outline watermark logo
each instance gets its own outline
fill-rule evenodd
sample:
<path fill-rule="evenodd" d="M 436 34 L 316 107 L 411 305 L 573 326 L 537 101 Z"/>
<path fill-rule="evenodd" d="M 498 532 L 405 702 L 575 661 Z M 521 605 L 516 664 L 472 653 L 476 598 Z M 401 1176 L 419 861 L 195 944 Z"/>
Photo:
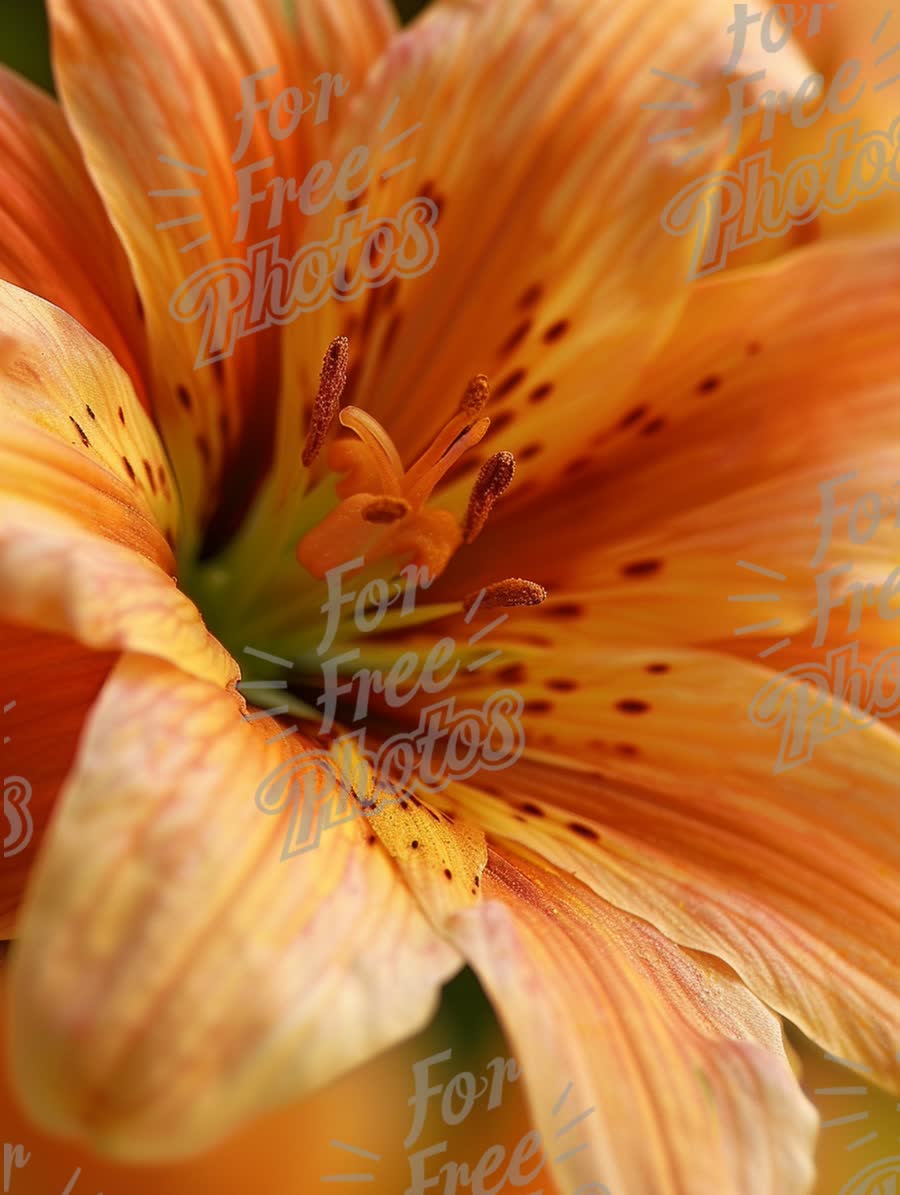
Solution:
<path fill-rule="evenodd" d="M 853 1139 L 843 1147 L 847 1153 L 852 1153 L 878 1140 L 880 1135 L 878 1128 L 871 1128 L 870 1109 L 863 1105 L 874 1093 L 864 1080 L 869 1067 L 826 1053 L 824 1057 L 827 1061 L 838 1064 L 854 1072 L 854 1083 L 813 1089 L 816 1096 L 827 1101 L 835 1098 L 848 1099 L 861 1110 L 822 1120 L 822 1129 L 830 1132 L 839 1129 L 853 1134 Z M 887 1156 L 867 1164 L 842 1187 L 838 1195 L 898 1195 L 900 1191 L 900 1156 Z M 900 1061 L 900 1054 L 896 1054 L 896 1061 Z"/>
<path fill-rule="evenodd" d="M 900 188 L 900 117 L 886 130 L 863 130 L 859 117 L 831 129 L 821 152 L 798 157 L 781 172 L 773 167 L 771 146 L 744 158 L 736 169 L 711 172 L 686 185 L 667 203 L 661 218 L 663 228 L 673 236 L 694 236 L 695 243 L 688 278 L 699 278 L 722 269 L 734 251 L 810 223 L 824 213 L 842 214 L 890 189 Z M 826 115 L 848 115 L 870 88 L 873 96 L 900 82 L 893 57 L 900 44 L 889 45 L 873 61 L 877 69 L 885 65 L 887 77 L 874 84 L 861 79 L 864 64 L 856 57 L 841 63 L 827 88 L 823 75 L 813 70 L 792 94 L 767 89 L 756 102 L 747 98 L 747 89 L 761 84 L 766 76 L 765 68 L 737 77 L 738 66 L 752 25 L 760 21 L 759 39 L 766 54 L 778 54 L 799 27 L 812 39 L 821 32 L 826 11 L 835 9 L 836 4 L 775 4 L 764 16 L 744 3 L 734 5 L 735 21 L 726 31 L 734 37 L 732 54 L 722 74 L 737 76 L 728 84 L 729 110 L 723 121 L 729 132 L 729 153 L 738 153 L 749 117 L 763 114 L 760 143 L 772 142 L 779 116 L 788 116 L 795 130 L 810 129 Z M 693 125 L 669 132 L 652 134 L 648 141 L 672 140 L 695 132 Z M 870 39 L 875 50 L 888 27 L 892 13 L 888 10 Z M 645 105 L 646 108 L 693 108 L 689 101 Z M 657 71 L 662 76 L 695 90 L 699 83 Z M 674 161 L 677 166 L 704 149 L 700 146 Z"/>
<path fill-rule="evenodd" d="M 460 1126 L 478 1105 L 481 1114 L 494 1110 L 502 1104 L 505 1083 L 518 1081 L 521 1072 L 515 1060 L 497 1057 L 490 1062 L 480 1079 L 468 1071 L 459 1072 L 446 1083 L 431 1084 L 429 1070 L 451 1060 L 453 1052 L 449 1049 L 413 1064 L 414 1093 L 407 1102 L 412 1109 L 412 1124 L 403 1144 L 410 1173 L 410 1182 L 402 1195 L 426 1195 L 430 1190 L 437 1195 L 452 1195 L 462 1187 L 476 1192 L 505 1189 L 507 1184 L 528 1189 L 531 1195 L 540 1195 L 541 1188 L 533 1187 L 547 1164 L 547 1151 L 540 1133 L 533 1130 L 525 1134 L 508 1153 L 503 1144 L 491 1145 L 472 1168 L 465 1162 L 447 1160 L 437 1163 L 448 1151 L 447 1140 L 413 1150 L 421 1138 L 431 1103 L 439 1098 L 442 1122 L 447 1126 Z M 572 1115 L 566 1106 L 574 1086 L 569 1082 L 553 1109 L 553 1117 L 565 1118 L 553 1135 L 559 1140 L 578 1127 L 595 1111 L 592 1107 Z M 331 1183 L 375 1182 L 374 1172 L 326 1175 L 320 1181 Z M 329 1144 L 338 1149 L 373 1162 L 381 1162 L 381 1155 L 334 1140 Z M 563 1140 L 553 1161 L 557 1165 L 588 1148 L 586 1143 L 575 1145 Z M 573 1195 L 610 1195 L 609 1189 L 596 1181 L 581 1185 Z M 489 1189 L 484 1183 L 489 1177 L 492 1183 Z"/>
<path fill-rule="evenodd" d="M 247 247 L 243 254 L 207 263 L 185 280 L 171 297 L 168 312 L 178 323 L 202 323 L 196 369 L 231 356 L 239 339 L 273 326 L 287 324 L 333 300 L 349 302 L 398 278 L 417 278 L 433 268 L 440 250 L 435 227 L 441 210 L 431 197 L 420 195 L 403 204 L 395 215 L 371 219 L 363 199 L 375 179 L 385 182 L 415 164 L 415 156 L 395 161 L 405 143 L 421 128 L 421 121 L 401 131 L 379 149 L 384 161 L 376 166 L 370 146 L 358 145 L 349 150 L 337 167 L 327 158 L 314 163 L 301 180 L 277 176 L 261 181 L 275 166 L 274 156 L 244 163 L 259 114 L 267 111 L 268 134 L 278 142 L 291 136 L 305 117 L 319 125 L 329 120 L 332 102 L 347 95 L 349 84 L 341 75 L 321 74 L 310 92 L 287 86 L 272 102 L 258 95 L 261 81 L 278 74 L 277 66 L 246 76 L 241 83 L 242 109 L 234 116 L 241 128 L 232 159 L 238 189 L 233 244 L 244 245 L 255 207 L 267 216 L 267 231 L 275 234 Z M 352 208 L 335 219 L 331 236 L 299 247 L 291 256 L 281 257 L 280 228 L 289 204 L 306 218 L 320 214 L 336 202 Z M 190 239 L 177 250 L 184 254 L 210 241 L 212 233 L 195 234 L 203 215 L 196 213 L 156 223 L 158 231 L 189 230 Z M 197 187 L 151 190 L 150 197 L 194 199 L 202 194 Z M 202 178 L 209 176 L 205 168 L 159 155 L 160 163 Z M 396 97 L 377 128 L 385 135 L 400 101 Z"/>
<path fill-rule="evenodd" d="M 33 820 L 29 806 L 32 795 L 32 787 L 28 780 L 18 775 L 4 776 L 3 785 L 3 806 L 7 829 L 3 839 L 3 858 L 12 858 L 25 850 L 32 840 L 34 829 Z M 16 701 L 12 701 L 3 706 L 3 715 L 8 713 L 17 705 Z M 11 741 L 10 736 L 3 735 L 4 746 Z"/>
<path fill-rule="evenodd" d="M 317 650 L 323 675 L 323 691 L 317 702 L 323 712 L 320 735 L 332 735 L 340 700 L 355 695 L 350 725 L 366 718 L 373 693 L 380 696 L 389 710 L 400 710 L 422 693 L 439 699 L 419 710 L 417 728 L 392 735 L 373 749 L 367 748 L 365 726 L 345 732 L 326 748 L 309 749 L 288 759 L 264 779 L 255 796 L 258 809 L 274 816 L 290 811 L 283 860 L 316 848 L 325 830 L 408 800 L 410 794 L 436 795 L 454 781 L 461 782 L 483 771 L 498 772 L 511 767 L 524 753 L 523 698 L 514 689 L 497 690 L 476 707 L 459 708 L 455 697 L 443 695 L 457 676 L 461 665 L 456 641 L 448 635 L 438 640 L 423 658 L 415 651 L 402 652 L 385 676 L 379 669 L 355 668 L 362 654 L 359 648 L 329 656 L 339 628 L 351 611 L 356 632 L 365 636 L 382 628 L 390 611 L 399 624 L 414 613 L 417 593 L 433 582 L 426 569 L 408 565 L 392 585 L 380 578 L 368 581 L 358 592 L 344 588 L 345 577 L 361 568 L 365 560 L 361 556 L 327 571 L 328 596 L 320 611 L 327 616 L 325 629 Z M 508 619 L 506 612 L 467 637 L 470 650 Z M 503 653 L 495 648 L 466 663 L 466 670 L 472 674 Z M 471 625 L 484 592 L 468 608 L 463 622 Z M 266 655 L 267 659 L 292 668 L 292 662 Z M 281 738 L 299 729 L 295 726 L 274 737 Z M 270 681 L 255 684 L 286 686 L 286 682 Z M 288 711 L 286 706 L 268 711 L 270 715 Z"/>
<path fill-rule="evenodd" d="M 26 1153 L 23 1145 L 19 1144 L 4 1143 L 3 1150 L 3 1195 L 10 1195 L 13 1188 L 14 1171 L 24 1169 L 32 1156 L 30 1151 Z M 80 1167 L 77 1167 L 70 1177 L 60 1195 L 72 1195 L 79 1181 L 82 1172 Z M 101 1191 L 96 1195 L 104 1195 Z"/>
<path fill-rule="evenodd" d="M 900 648 L 889 648 L 867 664 L 861 660 L 858 640 L 825 652 L 824 662 L 799 663 L 774 676 L 755 696 L 748 711 L 754 724 L 766 729 L 781 728 L 781 742 L 774 772 L 779 773 L 808 761 L 819 743 L 900 713 Z M 865 609 L 877 610 L 878 617 L 889 622 L 900 618 L 900 608 L 891 603 L 900 595 L 900 568 L 895 568 L 882 583 L 852 580 L 852 565 L 846 561 L 820 569 L 831 546 L 837 520 L 846 518 L 849 541 L 861 546 L 869 542 L 883 524 L 886 515 L 894 514 L 893 528 L 900 530 L 900 499 L 867 492 L 850 504 L 837 501 L 839 489 L 857 479 L 854 471 L 819 484 L 821 510 L 815 521 L 822 531 L 810 567 L 815 569 L 816 607 L 811 613 L 816 628 L 812 646 L 823 647 L 832 622 L 832 612 L 849 604 L 847 632 L 858 632 Z M 734 635 L 761 635 L 780 628 L 780 618 L 737 628 Z M 785 583 L 786 575 L 740 560 L 738 566 L 768 579 Z M 779 593 L 732 594 L 731 602 L 778 602 Z M 792 644 L 786 636 L 759 653 L 759 659 L 767 659 Z"/>

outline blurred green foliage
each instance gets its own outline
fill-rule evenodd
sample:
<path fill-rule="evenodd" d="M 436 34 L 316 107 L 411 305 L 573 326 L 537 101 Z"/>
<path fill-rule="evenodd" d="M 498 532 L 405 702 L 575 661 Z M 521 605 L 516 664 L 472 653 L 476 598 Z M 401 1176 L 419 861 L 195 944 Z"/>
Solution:
<path fill-rule="evenodd" d="M 49 62 L 49 46 L 46 16 L 43 0 L 0 0 L 0 62 L 6 64 L 46 89 L 53 91 L 52 77 Z"/>

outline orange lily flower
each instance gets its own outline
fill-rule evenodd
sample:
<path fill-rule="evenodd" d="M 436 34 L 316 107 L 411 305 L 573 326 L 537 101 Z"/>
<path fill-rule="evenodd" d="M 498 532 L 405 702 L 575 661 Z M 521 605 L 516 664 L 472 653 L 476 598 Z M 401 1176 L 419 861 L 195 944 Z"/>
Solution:
<path fill-rule="evenodd" d="M 468 963 L 477 974 L 522 1065 L 534 1122 L 549 1142 L 561 1085 L 570 1081 L 589 1117 L 583 1150 L 554 1155 L 553 1178 L 565 1195 L 602 1183 L 617 1195 L 792 1195 L 809 1190 L 816 1121 L 784 1049 L 781 1018 L 897 1090 L 898 733 L 879 722 L 819 745 L 804 766 L 773 775 L 773 739 L 747 712 L 778 669 L 757 635 L 731 636 L 772 616 L 767 592 L 749 586 L 739 560 L 781 576 L 779 623 L 798 651 L 814 625 L 820 484 L 851 472 L 842 501 L 891 491 L 900 356 L 900 242 L 814 245 L 770 263 L 687 285 L 691 245 L 664 230 L 658 216 L 671 193 L 724 161 L 719 124 L 731 5 L 717 0 L 440 0 L 403 33 L 381 0 L 50 1 L 56 74 L 64 112 L 15 77 L 2 76 L 0 283 L 0 569 L 15 705 L 5 725 L 33 794 L 34 841 L 5 866 L 0 897 L 10 935 L 12 1068 L 21 1100 L 43 1128 L 124 1160 L 162 1160 L 203 1152 L 249 1119 L 302 1096 L 423 1028 L 447 979 Z M 511 685 L 523 696 L 524 755 L 505 771 L 453 780 L 442 792 L 333 827 L 314 851 L 281 858 L 290 815 L 262 816 L 254 795 L 299 749 L 328 750 L 315 725 L 328 571 L 363 558 L 361 581 L 388 582 L 408 562 L 440 576 L 415 605 L 414 626 L 389 617 L 372 637 L 341 619 L 328 648 L 384 672 L 409 649 L 424 657 L 439 635 L 461 643 L 501 605 L 521 607 L 477 646 L 504 656 L 454 679 L 453 696 L 478 702 Z M 415 173 L 388 170 L 341 210 L 386 220 L 421 194 L 438 211 L 439 256 L 432 270 L 236 340 L 233 353 L 195 370 L 204 330 L 169 313 L 184 280 L 233 257 L 242 81 L 256 76 L 254 100 L 274 110 L 282 87 L 339 73 L 351 93 L 320 123 L 303 118 L 288 137 L 256 118 L 245 154 L 287 180 L 367 145 L 374 159 L 420 121 Z M 873 584 L 889 578 L 898 554 L 887 524 L 864 540 L 839 519 L 830 552 Z M 372 741 L 416 725 L 427 698 L 410 690 L 401 707 L 372 691 Z M 335 214 L 284 206 L 279 236 L 293 246 L 328 242 Z M 666 110 L 668 75 L 697 83 L 694 132 L 672 149 L 679 114 Z M 869 654 L 890 643 L 890 620 L 867 610 L 857 633 Z M 283 700 L 299 731 L 259 699 L 292 668 Z M 249 211 L 247 244 L 272 234 L 261 202 Z M 788 54 L 777 69 L 796 88 L 808 67 Z"/>

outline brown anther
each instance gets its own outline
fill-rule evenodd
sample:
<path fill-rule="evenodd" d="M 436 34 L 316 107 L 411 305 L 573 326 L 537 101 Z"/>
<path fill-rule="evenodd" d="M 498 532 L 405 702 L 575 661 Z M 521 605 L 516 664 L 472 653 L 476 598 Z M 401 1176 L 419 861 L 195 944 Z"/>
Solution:
<path fill-rule="evenodd" d="M 514 578 L 493 583 L 477 593 L 471 594 L 463 599 L 463 607 L 467 614 L 476 604 L 479 611 L 510 607 L 539 605 L 548 598 L 547 591 L 540 585 L 531 581 Z"/>
<path fill-rule="evenodd" d="M 332 341 L 325 355 L 321 369 L 318 392 L 313 406 L 309 429 L 302 456 L 302 464 L 308 467 L 315 460 L 323 445 L 340 404 L 340 400 L 346 383 L 349 348 L 348 338 L 341 336 Z"/>
<path fill-rule="evenodd" d="M 490 395 L 490 386 L 486 375 L 476 375 L 468 384 L 465 393 L 459 405 L 459 413 L 472 419 L 479 414 L 486 404 Z"/>
<path fill-rule="evenodd" d="M 404 499 L 385 495 L 374 500 L 362 510 L 362 518 L 368 522 L 376 524 L 388 524 L 395 523 L 411 511 L 410 503 Z"/>
<path fill-rule="evenodd" d="M 463 536 L 465 544 L 471 544 L 481 532 L 495 503 L 508 488 L 514 477 L 516 464 L 514 455 L 507 451 L 501 451 L 491 456 L 482 467 L 474 484 L 463 524 Z"/>

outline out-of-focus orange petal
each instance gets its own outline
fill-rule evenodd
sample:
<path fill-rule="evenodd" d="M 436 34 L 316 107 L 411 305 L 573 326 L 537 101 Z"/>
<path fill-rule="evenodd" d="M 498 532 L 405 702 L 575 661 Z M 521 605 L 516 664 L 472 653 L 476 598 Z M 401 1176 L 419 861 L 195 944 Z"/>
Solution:
<path fill-rule="evenodd" d="M 68 637 L 0 622 L 0 638 L 4 653 L 4 678 L 0 720 L 0 738 L 3 744 L 4 788 L 20 813 L 3 819 L 3 860 L 0 869 L 0 938 L 12 937 L 25 882 L 46 829 L 59 790 L 69 770 L 83 723 L 115 660 L 115 654 L 91 651 Z"/>
<path fill-rule="evenodd" d="M 667 647 L 641 650 L 583 643 L 550 653 L 524 649 L 515 685 L 524 700 L 525 758 L 494 782 L 503 799 L 465 797 L 461 812 L 581 876 L 605 898 L 650 921 L 681 944 L 715 954 L 729 963 L 759 997 L 836 1055 L 861 1062 L 884 1085 L 900 1086 L 896 1044 L 900 1036 L 897 960 L 900 955 L 900 842 L 895 829 L 900 736 L 879 722 L 815 742 L 807 758 L 786 751 L 776 772 L 785 726 L 803 740 L 804 726 L 822 734 L 833 702 L 823 702 L 804 720 L 805 681 L 781 682 L 770 669 L 720 654 Z M 472 682 L 476 699 L 497 687 L 495 677 Z M 761 705 L 761 693 L 781 684 L 782 701 Z"/>
<path fill-rule="evenodd" d="M 265 1115 L 216 1148 L 191 1159 L 154 1165 L 131 1164 L 104 1157 L 82 1142 L 62 1141 L 45 1132 L 26 1116 L 15 1097 L 7 1063 L 6 1000 L 6 967 L 0 971 L 0 1120 L 5 1144 L 22 1146 L 28 1160 L 23 1167 L 11 1166 L 10 1195 L 61 1195 L 76 1169 L 82 1171 L 73 1189 L 79 1195 L 104 1191 L 109 1195 L 184 1195 L 191 1191 L 215 1190 L 223 1195 L 244 1195 L 251 1189 L 263 1195 L 289 1195 L 318 1189 L 322 1176 L 352 1169 L 374 1171 L 376 1181 L 366 1188 L 370 1195 L 394 1195 L 404 1189 L 410 1173 L 403 1144 L 412 1115 L 406 1103 L 412 1091 L 413 1063 L 447 1046 L 445 1041 L 424 1033 L 405 1041 L 309 1097 Z M 512 1137 L 511 1116 L 505 1114 L 516 1101 L 513 1089 L 502 1107 L 488 1116 L 487 1132 Z M 331 1143 L 336 1139 L 377 1153 L 378 1162 L 352 1158 Z M 433 1136 L 447 1135 L 438 1103 L 432 1106 L 427 1128 Z M 466 1144 L 471 1136 L 471 1122 L 464 1127 Z M 473 1147 L 467 1156 L 476 1160 L 478 1155 Z M 484 1060 L 501 1052 L 497 1047 Z M 502 1195 L 515 1195 L 507 1187 Z"/>
<path fill-rule="evenodd" d="M 815 1114 L 802 1096 L 783 1051 L 778 1022 L 726 967 L 705 956 L 681 950 L 649 924 L 619 911 L 579 884 L 500 849 L 491 852 L 483 886 L 485 901 L 480 907 L 457 916 L 453 933 L 483 982 L 526 1074 L 533 1114 L 565 1191 L 593 1182 L 621 1195 L 709 1195 L 774 1195 L 806 1191 L 811 1181 Z"/>
<path fill-rule="evenodd" d="M 259 714 L 242 723 L 242 699 L 146 657 L 125 656 L 109 679 L 90 720 L 29 891 L 12 966 L 13 1071 L 30 1115 L 53 1131 L 86 1139 L 102 1151 L 127 1160 L 177 1158 L 207 1148 L 245 1120 L 311 1090 L 421 1027 L 435 1010 L 441 983 L 461 966 L 458 953 L 438 938 L 361 819 L 330 827 L 315 850 L 283 858 L 291 804 L 274 802 L 269 815 L 257 803 L 258 790 L 306 744 Z"/>
<path fill-rule="evenodd" d="M 305 104 L 319 74 L 330 71 L 357 87 L 391 31 L 389 9 L 379 0 L 359 4 L 318 0 L 313 4 L 264 0 L 254 3 L 164 0 L 149 7 L 140 0 L 54 0 L 50 5 L 55 70 L 65 110 L 130 258 L 146 313 L 154 374 L 154 406 L 175 463 L 190 514 L 214 505 L 224 468 L 238 469 L 242 450 L 257 466 L 267 450 L 279 378 L 274 334 L 259 333 L 237 341 L 233 354 L 212 365 L 216 346 L 201 347 L 205 299 L 228 322 L 255 297 L 241 292 L 249 274 L 233 264 L 254 244 L 270 238 L 268 203 L 254 204 L 246 235 L 237 227 L 238 169 L 269 160 L 269 168 L 248 176 L 256 192 L 274 177 L 299 179 L 324 154 L 325 140 L 333 131 L 322 107 L 306 113 L 288 138 L 295 97 L 276 109 L 271 136 L 268 115 L 278 93 L 294 87 Z M 241 141 L 242 80 L 262 71 L 252 95 L 269 101 L 270 109 L 255 114 L 254 134 L 239 160 L 232 162 Z M 282 234 L 289 244 L 298 229 L 297 204 L 286 203 Z M 341 98 L 331 96 L 331 117 L 340 121 Z"/>
<path fill-rule="evenodd" d="M 224 685 L 237 679 L 237 666 L 206 629 L 195 605 L 175 586 L 173 546 L 181 509 L 166 454 L 122 367 L 71 316 L 32 294 L 0 281 L 0 585 L 7 620 L 70 636 L 88 646 L 107 651 L 128 647 L 178 661 L 183 668 Z"/>
<path fill-rule="evenodd" d="M 778 195 L 773 210 L 780 213 L 793 167 L 804 159 L 817 158 L 818 183 L 811 193 L 799 189 L 800 201 L 808 194 L 808 209 L 818 209 L 816 218 L 732 252 L 723 259 L 729 269 L 771 258 L 816 239 L 864 236 L 900 230 L 900 195 L 890 175 L 890 161 L 896 155 L 898 103 L 897 47 L 900 42 L 900 23 L 885 0 L 837 0 L 831 3 L 797 6 L 791 11 L 798 20 L 787 45 L 807 56 L 811 73 L 822 73 L 822 96 L 778 115 L 768 136 L 762 118 L 747 118 L 745 141 L 731 170 L 740 172 L 751 159 L 767 151 L 770 156 L 770 174 L 778 180 L 756 190 L 747 184 L 744 202 L 728 221 L 731 235 L 741 224 L 749 232 L 772 231 L 775 225 L 767 212 L 767 190 L 774 188 Z M 841 210 L 829 210 L 822 201 L 831 195 L 842 198 Z M 883 161 L 882 186 L 876 191 L 868 182 L 877 176 L 879 157 Z M 780 52 L 769 56 L 772 63 L 777 62 Z"/>
<path fill-rule="evenodd" d="M 344 332 L 350 340 L 351 373 L 346 396 L 380 419 L 406 459 L 424 448 L 453 414 L 470 378 L 482 372 L 492 379 L 495 397 L 484 413 L 495 420 L 481 448 L 515 450 L 539 439 L 544 453 L 531 463 L 532 473 L 546 481 L 583 452 L 586 436 L 618 418 L 641 365 L 665 335 L 687 290 L 688 246 L 665 233 L 659 219 L 666 196 L 717 160 L 722 147 L 714 128 L 722 98 L 721 69 L 729 54 L 729 3 L 645 0 L 624 5 L 616 0 L 528 0 L 516 5 L 435 3 L 392 44 L 367 85 L 366 103 L 355 110 L 335 149 L 339 160 L 356 145 L 370 146 L 370 185 L 342 211 L 357 235 L 347 274 L 360 296 L 307 314 L 286 332 L 290 376 L 300 383 L 281 416 L 290 430 L 316 392 L 318 362 L 331 337 Z M 386 264 L 379 288 L 361 287 L 359 263 L 379 221 L 394 221 L 397 256 Z M 672 139 L 685 114 L 642 106 L 673 102 L 679 87 L 659 71 L 694 80 L 691 136 Z M 330 207 L 310 223 L 310 238 L 328 240 L 336 215 Z M 283 437 L 283 469 L 294 467 L 290 441 Z M 675 161 L 695 148 L 701 152 L 679 166 Z M 553 433 L 543 434 L 552 407 Z"/>
<path fill-rule="evenodd" d="M 56 101 L 23 79 L 0 66 L 0 277 L 39 295 L 68 311 L 93 335 L 107 345 L 128 373 L 137 393 L 146 404 L 143 375 L 145 347 L 138 300 L 127 259 L 86 170 L 77 145 Z"/>

